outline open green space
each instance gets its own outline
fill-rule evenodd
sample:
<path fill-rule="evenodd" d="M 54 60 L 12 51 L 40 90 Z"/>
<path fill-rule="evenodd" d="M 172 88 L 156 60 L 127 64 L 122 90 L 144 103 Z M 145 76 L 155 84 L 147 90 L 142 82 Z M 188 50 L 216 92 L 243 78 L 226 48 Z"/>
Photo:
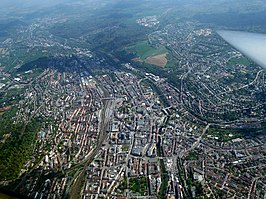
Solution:
<path fill-rule="evenodd" d="M 147 194 L 147 178 L 145 177 L 141 177 L 137 178 L 130 178 L 129 182 L 130 190 L 134 193 L 138 193 L 143 196 Z"/>
<path fill-rule="evenodd" d="M 128 152 L 129 148 L 129 145 L 122 145 L 122 151 L 124 152 Z"/>
<path fill-rule="evenodd" d="M 248 66 L 252 64 L 252 63 L 248 58 L 244 57 L 237 58 L 235 57 L 233 58 L 231 58 L 228 62 L 228 64 L 229 66 L 240 65 Z"/>
<path fill-rule="evenodd" d="M 266 131 L 265 132 L 266 124 L 264 123 L 262 123 L 260 127 L 256 128 L 228 128 L 212 127 L 208 129 L 205 136 L 206 136 L 212 139 L 216 139 L 218 141 L 226 142 L 238 138 L 244 138 L 248 136 L 249 137 L 255 137 L 259 135 L 265 135 Z"/>
<path fill-rule="evenodd" d="M 198 154 L 196 152 L 192 151 L 190 152 L 189 152 L 188 156 L 185 158 L 188 160 L 198 160 Z"/>
<path fill-rule="evenodd" d="M 9 90 L 4 92 L 0 92 L 0 108 L 5 106 L 12 105 L 16 104 L 21 98 L 21 94 L 26 90 L 23 88 L 13 88 Z"/>
<path fill-rule="evenodd" d="M 217 141 L 226 142 L 230 141 L 234 139 L 243 137 L 243 134 L 224 129 L 219 129 L 211 128 L 209 129 L 208 129 L 207 133 L 207 137 L 217 140 Z"/>
<path fill-rule="evenodd" d="M 39 58 L 46 56 L 50 54 L 49 52 L 43 52 L 42 49 L 38 48 L 29 49 L 28 50 L 26 46 L 18 46 L 15 50 L 15 54 L 13 54 L 13 52 L 8 56 L 2 59 L 2 64 L 4 67 L 4 71 L 11 72 L 15 72 L 14 68 L 22 65 L 31 61 L 37 60 Z M 12 58 L 15 57 L 16 57 L 16 59 Z"/>
<path fill-rule="evenodd" d="M 161 47 L 157 48 L 153 47 L 148 44 L 148 41 L 140 41 L 142 42 L 138 42 L 136 45 L 129 47 L 129 51 L 135 52 L 138 57 L 140 57 L 140 59 L 144 60 L 149 57 L 152 56 L 160 55 L 161 54 L 166 53 L 168 52 L 166 48 L 165 47 Z"/>
<path fill-rule="evenodd" d="M 32 72 L 27 72 L 27 71 L 22 73 L 21 75 L 22 75 L 27 78 L 31 78 L 34 79 L 40 75 L 43 71 L 43 70 L 38 68 L 31 71 Z"/>
<path fill-rule="evenodd" d="M 128 185 L 127 181 L 127 177 L 124 177 L 123 181 L 121 183 L 118 187 L 118 189 L 121 191 L 119 192 L 123 192 L 126 188 L 127 190 Z"/>
<path fill-rule="evenodd" d="M 177 60 L 170 54 L 172 53 L 168 53 L 167 56 L 167 62 L 166 67 L 176 67 L 177 63 Z"/>

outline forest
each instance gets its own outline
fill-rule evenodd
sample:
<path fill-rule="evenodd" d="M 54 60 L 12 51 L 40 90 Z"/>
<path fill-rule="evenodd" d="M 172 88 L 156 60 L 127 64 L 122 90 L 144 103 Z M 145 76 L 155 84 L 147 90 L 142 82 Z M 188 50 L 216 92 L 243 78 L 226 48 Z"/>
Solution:
<path fill-rule="evenodd" d="M 22 168 L 24 164 L 31 156 L 33 154 L 34 144 L 36 140 L 37 133 L 40 129 L 41 125 L 41 122 L 37 120 L 27 123 L 18 122 L 20 123 L 14 123 L 13 118 L 16 113 L 16 108 L 11 109 L 0 116 L 0 160 L 1 158 L 0 165 L 0 179 L 10 180 L 18 177 Z"/>

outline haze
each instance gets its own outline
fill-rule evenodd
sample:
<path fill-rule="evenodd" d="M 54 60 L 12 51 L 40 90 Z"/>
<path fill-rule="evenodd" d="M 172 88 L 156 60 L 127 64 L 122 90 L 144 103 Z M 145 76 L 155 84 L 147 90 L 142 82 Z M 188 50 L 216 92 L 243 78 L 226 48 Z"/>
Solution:
<path fill-rule="evenodd" d="M 262 34 L 245 32 L 235 31 L 218 31 L 218 33 L 221 37 L 238 50 L 256 63 L 266 69 L 266 35 Z"/>

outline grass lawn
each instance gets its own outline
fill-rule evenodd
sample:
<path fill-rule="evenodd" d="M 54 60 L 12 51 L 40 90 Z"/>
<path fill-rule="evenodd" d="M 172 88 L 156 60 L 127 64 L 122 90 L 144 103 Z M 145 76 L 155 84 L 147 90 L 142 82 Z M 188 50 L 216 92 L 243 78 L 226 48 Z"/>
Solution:
<path fill-rule="evenodd" d="M 142 42 L 138 42 L 136 45 L 129 47 L 129 50 L 134 52 L 143 60 L 151 56 L 161 55 L 160 54 L 166 53 L 168 52 L 166 48 L 164 47 L 154 48 L 149 45 L 147 41 L 140 41 Z"/>

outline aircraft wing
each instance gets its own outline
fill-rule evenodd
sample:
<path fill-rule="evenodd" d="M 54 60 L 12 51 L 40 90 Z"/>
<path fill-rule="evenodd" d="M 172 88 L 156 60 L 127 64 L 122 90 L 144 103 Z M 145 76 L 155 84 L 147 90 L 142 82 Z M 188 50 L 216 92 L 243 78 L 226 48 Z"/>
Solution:
<path fill-rule="evenodd" d="M 245 32 L 237 31 L 217 31 L 218 34 L 226 41 L 239 51 L 259 65 L 265 68 L 266 70 L 266 35 L 262 34 Z"/>

